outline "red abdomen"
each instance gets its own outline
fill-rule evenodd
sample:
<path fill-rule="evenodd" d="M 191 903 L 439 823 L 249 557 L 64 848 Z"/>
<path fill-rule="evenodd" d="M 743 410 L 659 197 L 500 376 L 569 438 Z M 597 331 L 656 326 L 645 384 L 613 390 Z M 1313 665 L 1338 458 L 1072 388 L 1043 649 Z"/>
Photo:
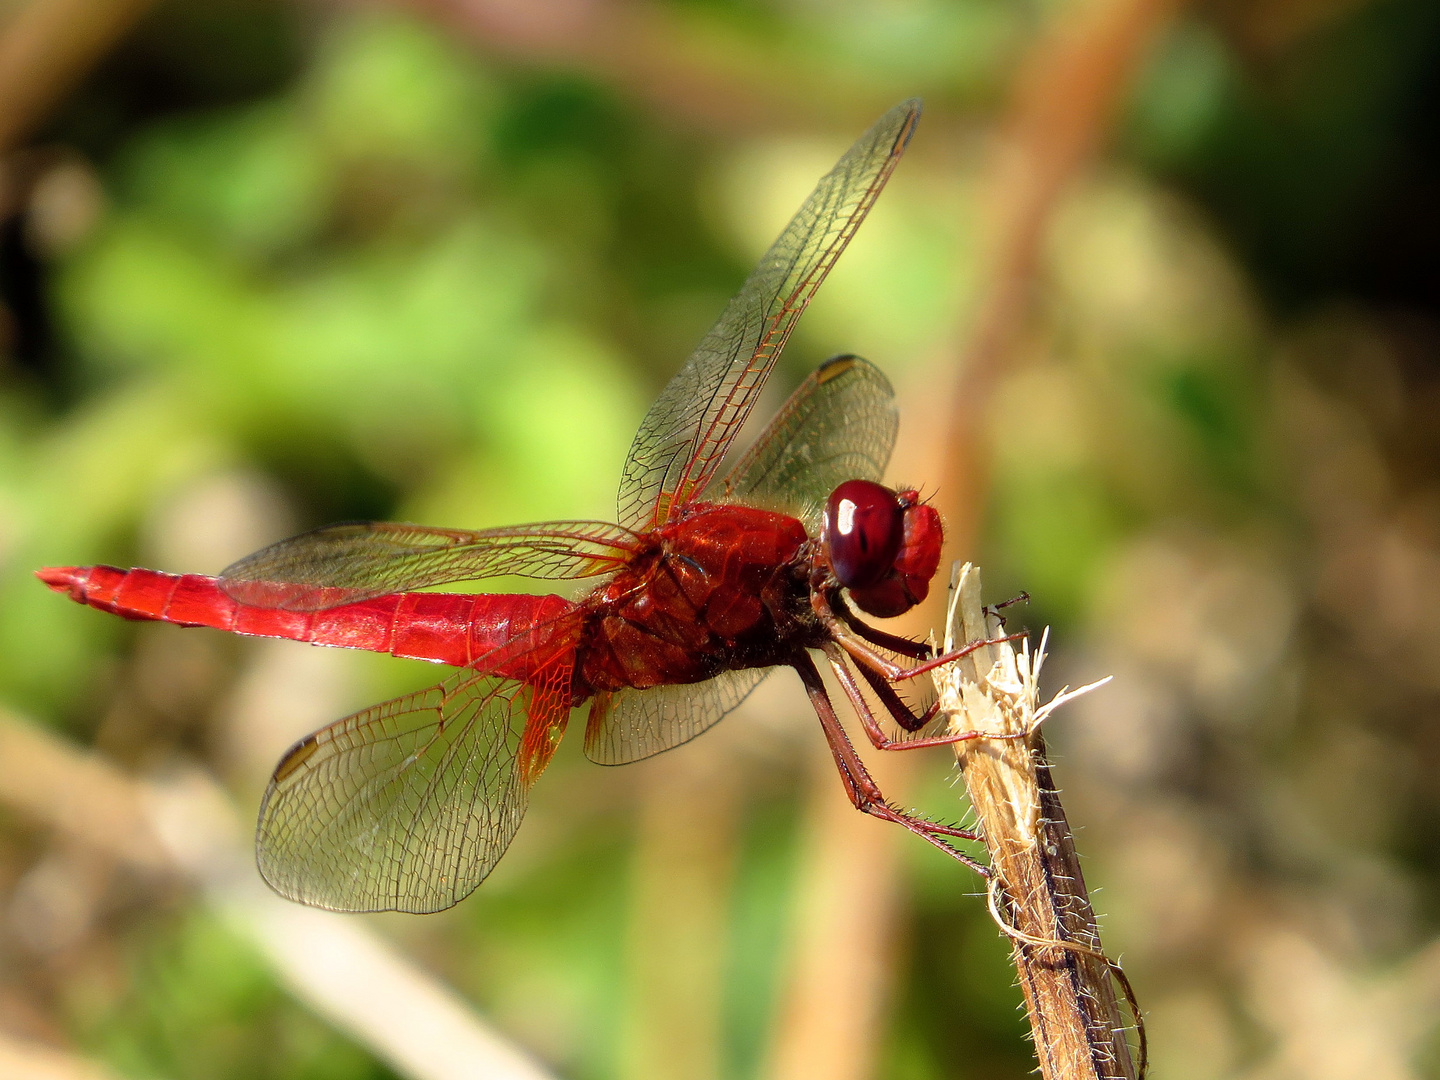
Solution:
<path fill-rule="evenodd" d="M 240 634 L 280 638 L 328 646 L 360 649 L 457 666 L 469 666 L 496 648 L 527 632 L 538 638 L 573 633 L 575 605 L 559 596 L 422 593 L 398 593 L 317 611 L 294 611 L 242 604 L 226 593 L 212 576 L 168 574 L 144 569 L 125 570 L 103 566 L 48 568 L 36 573 L 47 585 L 81 603 L 131 619 L 164 621 L 184 626 L 206 626 Z M 528 673 L 529 648 L 506 650 L 494 674 L 524 680 Z"/>

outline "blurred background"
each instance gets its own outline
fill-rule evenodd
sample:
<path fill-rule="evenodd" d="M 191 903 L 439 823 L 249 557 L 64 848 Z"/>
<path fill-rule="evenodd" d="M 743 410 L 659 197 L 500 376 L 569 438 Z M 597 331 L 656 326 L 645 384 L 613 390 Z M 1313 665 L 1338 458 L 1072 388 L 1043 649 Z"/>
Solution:
<path fill-rule="evenodd" d="M 992 600 L 1029 590 L 1021 623 L 1054 627 L 1049 687 L 1117 678 L 1050 721 L 1049 738 L 1109 950 L 1124 961 L 1148 1015 L 1156 1078 L 1440 1078 L 1440 109 L 1440 7 L 1420 0 L 603 0 L 0 0 L 0 1074 L 32 1080 L 367 1080 L 472 1076 L 648 1080 L 1021 1078 L 1034 1066 L 1012 969 L 972 877 L 920 841 L 850 810 L 794 676 L 776 675 L 727 723 L 681 750 L 621 770 L 591 767 L 573 736 L 538 787 L 520 837 L 483 889 L 450 913 L 340 919 L 266 895 L 249 864 L 249 826 L 274 759 L 299 734 L 435 676 L 426 665 L 115 619 L 64 601 L 30 577 L 37 566 L 103 562 L 206 574 L 287 533 L 344 518 L 400 519 L 457 527 L 611 515 L 620 464 L 641 416 L 818 176 L 889 105 L 923 95 L 927 112 L 904 163 L 786 350 L 763 414 L 826 355 L 855 350 L 893 377 L 904 412 L 893 478 L 921 486 L 946 512 L 952 556 L 982 563 Z M 952 758 L 940 749 L 875 764 L 891 796 L 952 820 L 966 813 Z M 939 627 L 938 604 L 903 628 Z"/>

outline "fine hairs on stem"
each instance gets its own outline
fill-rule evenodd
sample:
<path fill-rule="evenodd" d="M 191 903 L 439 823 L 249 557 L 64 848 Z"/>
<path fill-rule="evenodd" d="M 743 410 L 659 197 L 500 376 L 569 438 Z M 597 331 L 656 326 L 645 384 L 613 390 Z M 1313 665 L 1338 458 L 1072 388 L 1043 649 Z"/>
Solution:
<path fill-rule="evenodd" d="M 1040 701 L 1037 681 L 1045 656 L 1046 637 L 1032 653 L 1028 639 L 1017 649 L 1004 640 L 987 645 L 934 672 L 941 707 L 952 731 L 975 731 L 1027 738 L 976 739 L 955 743 L 955 752 L 989 852 L 988 900 L 992 917 L 1012 942 L 1012 953 L 1044 1080 L 1136 1080 L 1145 1074 L 1147 1051 L 1143 1023 L 1130 985 L 1122 970 L 1104 954 L 1069 827 L 1049 772 L 1040 725 L 1062 704 L 1105 683 L 1108 679 Z M 944 649 L 947 653 L 968 643 L 1002 636 L 997 614 L 982 606 L 979 569 L 967 563 L 953 569 Z M 1133 1054 L 1126 1035 L 1130 1028 L 1114 991 L 1117 982 L 1126 1000 L 1138 1035 L 1138 1055 Z"/>

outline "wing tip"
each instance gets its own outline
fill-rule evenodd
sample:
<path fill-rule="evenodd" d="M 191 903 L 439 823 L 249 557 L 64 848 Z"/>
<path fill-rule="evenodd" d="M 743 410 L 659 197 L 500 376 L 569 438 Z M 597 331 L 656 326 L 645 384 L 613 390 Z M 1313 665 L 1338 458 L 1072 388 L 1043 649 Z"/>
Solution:
<path fill-rule="evenodd" d="M 816 370 L 815 377 L 818 385 L 823 385 L 833 379 L 844 375 L 858 365 L 868 365 L 868 361 L 858 355 L 846 353 L 833 356 L 822 362 Z"/>
<path fill-rule="evenodd" d="M 872 362 L 857 354 L 848 353 L 834 356 L 821 363 L 817 368 L 813 376 L 818 387 L 851 373 L 868 378 L 882 386 L 888 395 L 893 396 L 893 388 L 888 378 L 880 368 Z"/>
<path fill-rule="evenodd" d="M 913 97 L 903 101 L 896 106 L 892 112 L 904 112 L 905 120 L 898 131 L 892 153 L 897 156 L 905 151 L 923 113 L 923 98 Z"/>

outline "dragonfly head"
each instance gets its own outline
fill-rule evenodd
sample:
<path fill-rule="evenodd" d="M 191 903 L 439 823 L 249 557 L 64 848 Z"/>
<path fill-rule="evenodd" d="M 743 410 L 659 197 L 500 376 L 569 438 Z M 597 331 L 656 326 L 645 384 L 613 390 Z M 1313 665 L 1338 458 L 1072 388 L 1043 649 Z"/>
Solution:
<path fill-rule="evenodd" d="M 869 480 L 850 480 L 839 485 L 831 494 L 825 506 L 822 543 L 836 578 L 863 612 L 886 619 L 907 611 L 926 598 L 930 581 L 938 567 L 943 536 L 940 518 L 934 508 L 922 503 L 916 490 L 895 491 Z"/>

